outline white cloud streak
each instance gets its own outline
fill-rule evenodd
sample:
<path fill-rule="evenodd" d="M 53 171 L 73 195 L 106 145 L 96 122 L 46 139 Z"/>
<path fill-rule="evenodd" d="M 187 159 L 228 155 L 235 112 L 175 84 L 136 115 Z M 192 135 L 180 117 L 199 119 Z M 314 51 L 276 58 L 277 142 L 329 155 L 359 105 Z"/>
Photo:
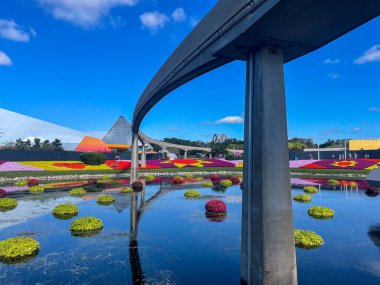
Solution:
<path fill-rule="evenodd" d="M 240 124 L 244 123 L 244 118 L 240 116 L 227 116 L 223 118 L 214 122 L 216 124 Z"/>
<path fill-rule="evenodd" d="M 333 73 L 330 73 L 328 77 L 333 80 L 339 79 L 340 77 L 341 76 L 337 73 L 331 72 Z"/>
<path fill-rule="evenodd" d="M 340 59 L 331 59 L 329 58 L 323 61 L 325 62 L 322 63 L 327 64 L 336 64 L 340 63 Z"/>
<path fill-rule="evenodd" d="M 354 60 L 354 63 L 359 65 L 362 64 L 374 62 L 380 62 L 380 44 L 379 44 L 372 46 L 372 47 L 363 53 L 363 55 Z"/>
<path fill-rule="evenodd" d="M 14 64 L 12 62 L 8 55 L 3 52 L 0 49 L 0 66 L 10 66 Z"/>
<path fill-rule="evenodd" d="M 156 32 L 158 29 L 162 28 L 170 21 L 169 17 L 165 14 L 161 13 L 157 11 L 152 11 L 154 12 L 147 12 L 141 15 L 140 16 L 140 20 L 143 26 L 144 27 L 148 29 L 152 32 Z"/>
<path fill-rule="evenodd" d="M 187 16 L 184 9 L 180 7 L 176 9 L 175 9 L 171 16 L 172 16 L 173 21 L 176 22 L 182 22 L 186 21 L 187 17 Z"/>
<path fill-rule="evenodd" d="M 369 106 L 368 111 L 376 112 L 380 112 L 380 108 L 378 107 L 370 107 Z"/>
<path fill-rule="evenodd" d="M 18 42 L 29 42 L 30 38 L 30 34 L 26 31 L 19 25 L 13 20 L 8 20 L 0 19 L 0 37 L 6 39 Z M 30 32 L 33 36 L 34 35 L 36 34 L 34 30 L 32 29 L 31 28 Z"/>

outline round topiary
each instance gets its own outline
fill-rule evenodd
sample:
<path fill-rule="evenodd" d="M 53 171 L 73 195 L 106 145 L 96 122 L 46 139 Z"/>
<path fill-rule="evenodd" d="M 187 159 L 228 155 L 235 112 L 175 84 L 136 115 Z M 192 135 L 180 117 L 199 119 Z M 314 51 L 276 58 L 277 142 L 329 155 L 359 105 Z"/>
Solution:
<path fill-rule="evenodd" d="M 77 206 L 73 204 L 59 204 L 61 205 L 57 205 L 52 212 L 52 213 L 56 218 L 61 219 L 70 219 L 74 217 L 78 214 L 79 210 Z"/>
<path fill-rule="evenodd" d="M 313 186 L 305 186 L 303 189 L 305 193 L 312 194 L 314 194 L 318 192 L 318 188 L 317 188 Z"/>
<path fill-rule="evenodd" d="M 216 174 L 212 174 L 214 175 L 211 175 L 211 181 L 214 185 L 216 184 L 220 184 L 221 180 L 220 175 Z"/>
<path fill-rule="evenodd" d="M 33 186 L 28 188 L 29 193 L 34 195 L 43 193 L 45 191 L 44 187 L 40 186 Z"/>
<path fill-rule="evenodd" d="M 196 198 L 200 196 L 200 192 L 195 190 L 188 190 L 184 192 L 184 196 L 187 198 Z"/>
<path fill-rule="evenodd" d="M 24 180 L 18 180 L 20 181 L 16 181 L 14 185 L 20 187 L 26 186 L 28 183 L 28 181 Z"/>
<path fill-rule="evenodd" d="M 153 175 L 146 175 L 144 178 L 147 180 L 154 180 L 155 178 L 155 176 Z"/>
<path fill-rule="evenodd" d="M 233 184 L 231 180 L 222 180 L 221 182 L 221 186 L 226 187 L 232 186 L 232 184 Z"/>
<path fill-rule="evenodd" d="M 181 184 L 185 181 L 184 180 L 182 177 L 176 176 L 172 178 L 171 181 L 172 184 L 177 185 Z"/>
<path fill-rule="evenodd" d="M 71 196 L 82 196 L 86 194 L 88 192 L 83 188 L 77 188 L 70 190 L 69 193 Z"/>
<path fill-rule="evenodd" d="M 94 217 L 88 216 L 90 217 L 85 217 L 79 218 L 75 220 L 71 223 L 70 230 L 71 231 L 73 235 L 80 236 L 90 236 L 99 233 L 100 231 L 103 227 L 103 222 L 99 219 Z"/>
<path fill-rule="evenodd" d="M 188 179 L 193 179 L 193 174 L 191 173 L 189 173 L 185 175 L 185 178 Z"/>
<path fill-rule="evenodd" d="M 211 200 L 207 202 L 205 206 L 206 212 L 211 213 L 217 213 L 226 212 L 227 210 L 226 204 L 223 201 L 219 200 L 214 199 L 216 200 Z"/>
<path fill-rule="evenodd" d="M 332 186 L 336 186 L 340 185 L 340 182 L 337 180 L 333 179 L 330 179 L 326 182 L 328 182 L 328 184 Z"/>
<path fill-rule="evenodd" d="M 231 181 L 233 185 L 237 185 L 240 184 L 241 180 L 238 176 L 233 176 L 230 178 L 230 182 Z"/>
<path fill-rule="evenodd" d="M 295 244 L 297 247 L 307 249 L 317 248 L 323 245 L 325 243 L 324 242 L 323 238 L 314 232 L 313 231 L 301 230 L 294 230 Z"/>
<path fill-rule="evenodd" d="M 314 218 L 319 219 L 328 219 L 333 217 L 335 213 L 334 210 L 331 209 L 326 207 L 318 206 L 312 206 L 314 207 L 310 207 L 308 211 L 308 214 Z"/>
<path fill-rule="evenodd" d="M 131 186 L 134 192 L 139 192 L 143 191 L 144 186 L 142 182 L 138 181 L 134 181 L 136 182 L 133 182 Z"/>
<path fill-rule="evenodd" d="M 210 181 L 205 181 L 201 183 L 201 186 L 204 187 L 212 187 L 213 185 L 214 184 Z"/>
<path fill-rule="evenodd" d="M 123 188 L 119 191 L 122 193 L 133 193 L 133 189 L 130 187 L 126 187 L 124 188 Z"/>
<path fill-rule="evenodd" d="M 30 187 L 39 185 L 39 180 L 35 178 L 32 178 L 27 181 L 27 186 Z"/>
<path fill-rule="evenodd" d="M 1 212 L 10 211 L 16 208 L 18 204 L 17 200 L 12 198 L 0 198 L 0 210 Z"/>
<path fill-rule="evenodd" d="M 8 263 L 12 263 L 21 262 L 29 259 L 33 257 L 38 254 L 40 244 L 35 239 L 28 237 L 15 237 L 11 238 L 1 241 L 0 242 L 0 261 Z"/>
<path fill-rule="evenodd" d="M 298 195 L 294 195 L 293 199 L 294 201 L 303 203 L 307 203 L 311 202 L 312 199 L 310 195 L 304 194 L 296 194 Z"/>
<path fill-rule="evenodd" d="M 115 198 L 111 195 L 104 195 L 97 197 L 96 202 L 101 205 L 109 205 L 115 202 Z"/>
<path fill-rule="evenodd" d="M 357 187 L 358 185 L 356 182 L 352 181 L 350 181 L 349 184 L 350 187 Z"/>
<path fill-rule="evenodd" d="M 0 198 L 2 198 L 6 196 L 7 195 L 7 191 L 3 190 L 5 189 L 0 189 Z"/>

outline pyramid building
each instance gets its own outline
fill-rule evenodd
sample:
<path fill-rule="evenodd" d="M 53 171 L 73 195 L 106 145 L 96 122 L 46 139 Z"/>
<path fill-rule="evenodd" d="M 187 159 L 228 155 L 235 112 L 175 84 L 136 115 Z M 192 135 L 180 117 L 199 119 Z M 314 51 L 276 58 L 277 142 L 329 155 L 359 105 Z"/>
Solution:
<path fill-rule="evenodd" d="M 106 134 L 103 139 L 104 142 L 112 148 L 117 148 L 114 146 L 121 146 L 125 145 L 130 146 L 132 145 L 132 136 L 131 125 L 128 121 L 124 116 L 120 116 L 109 131 Z"/>

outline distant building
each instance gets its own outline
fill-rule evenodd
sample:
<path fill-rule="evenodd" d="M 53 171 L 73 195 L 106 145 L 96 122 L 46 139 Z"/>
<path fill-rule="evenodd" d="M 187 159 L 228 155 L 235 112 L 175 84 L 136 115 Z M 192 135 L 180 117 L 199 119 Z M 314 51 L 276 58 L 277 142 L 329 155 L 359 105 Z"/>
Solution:
<path fill-rule="evenodd" d="M 212 142 L 215 143 L 224 143 L 228 138 L 229 137 L 225 134 L 214 134 L 212 138 Z"/>
<path fill-rule="evenodd" d="M 349 149 L 350 151 L 369 150 L 379 150 L 380 148 L 380 139 L 357 139 L 353 140 L 349 140 Z"/>

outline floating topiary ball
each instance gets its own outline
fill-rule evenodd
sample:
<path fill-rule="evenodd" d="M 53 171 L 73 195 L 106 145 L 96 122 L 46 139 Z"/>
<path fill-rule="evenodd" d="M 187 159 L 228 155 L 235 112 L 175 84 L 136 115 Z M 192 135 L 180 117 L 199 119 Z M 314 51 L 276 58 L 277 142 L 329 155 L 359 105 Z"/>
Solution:
<path fill-rule="evenodd" d="M 232 186 L 232 184 L 233 184 L 231 180 L 222 180 L 221 182 L 221 186 L 226 187 Z"/>
<path fill-rule="evenodd" d="M 93 217 L 90 216 L 86 217 L 78 218 L 71 223 L 70 230 L 73 235 L 78 236 L 89 236 L 93 235 L 98 234 L 103 227 L 103 223 L 100 219 Z"/>
<path fill-rule="evenodd" d="M 295 244 L 297 247 L 305 249 L 310 249 L 317 248 L 323 245 L 325 243 L 324 242 L 323 238 L 314 232 L 313 231 L 301 230 L 294 230 Z"/>
<path fill-rule="evenodd" d="M 45 191 L 44 187 L 40 186 L 32 186 L 28 188 L 29 193 L 35 195 L 43 193 Z"/>
<path fill-rule="evenodd" d="M 220 175 L 216 174 L 212 174 L 214 175 L 211 175 L 211 181 L 214 185 L 216 184 L 220 184 L 221 180 Z"/>
<path fill-rule="evenodd" d="M 207 202 L 205 206 L 206 212 L 211 213 L 218 213 L 225 212 L 227 211 L 227 207 L 225 203 L 224 202 L 220 200 L 215 199 Z"/>
<path fill-rule="evenodd" d="M 237 185 L 240 184 L 241 180 L 238 176 L 233 176 L 230 178 L 230 182 L 231 181 L 233 185 Z"/>
<path fill-rule="evenodd" d="M 13 263 L 22 262 L 27 260 L 33 257 L 38 254 L 40 244 L 35 239 L 28 237 L 15 237 L 11 238 L 1 241 L 0 242 L 0 261 L 7 263 Z"/>
<path fill-rule="evenodd" d="M 69 193 L 71 196 L 82 196 L 86 194 L 88 192 L 83 188 L 77 188 L 70 190 Z"/>
<path fill-rule="evenodd" d="M 319 219 L 328 219 L 333 217 L 335 213 L 334 210 L 331 209 L 327 207 L 319 206 L 314 206 L 310 208 L 309 207 L 308 214 L 314 218 Z"/>
<path fill-rule="evenodd" d="M 57 205 L 52 212 L 52 213 L 56 218 L 61 219 L 70 219 L 74 217 L 78 214 L 79 210 L 77 206 L 73 204 L 59 204 L 61 205 Z"/>
<path fill-rule="evenodd" d="M 0 211 L 3 212 L 10 211 L 16 208 L 18 204 L 17 200 L 12 198 L 0 198 Z"/>
<path fill-rule="evenodd" d="M 188 179 L 193 179 L 193 174 L 191 173 L 189 173 L 185 175 L 185 178 Z"/>
<path fill-rule="evenodd" d="M 184 180 L 182 177 L 176 176 L 172 178 L 171 181 L 172 184 L 177 185 L 181 184 L 185 181 Z"/>
<path fill-rule="evenodd" d="M 326 182 L 328 182 L 328 184 L 332 186 L 336 186 L 340 185 L 340 182 L 337 180 L 333 179 L 330 179 Z"/>
<path fill-rule="evenodd" d="M 0 198 L 2 198 L 6 196 L 7 194 L 7 193 L 4 189 L 0 189 Z"/>
<path fill-rule="evenodd" d="M 349 184 L 350 187 L 357 187 L 358 186 L 356 182 L 352 181 L 350 181 Z"/>
<path fill-rule="evenodd" d="M 145 178 L 147 180 L 154 180 L 155 178 L 155 176 L 153 175 L 146 175 Z"/>
<path fill-rule="evenodd" d="M 205 181 L 201 183 L 201 186 L 204 187 L 212 187 L 213 185 L 214 184 L 210 181 Z"/>
<path fill-rule="evenodd" d="M 317 188 L 313 186 L 305 186 L 303 189 L 305 193 L 312 194 L 314 194 L 318 192 L 318 188 Z"/>
<path fill-rule="evenodd" d="M 39 180 L 35 178 L 31 178 L 33 179 L 29 179 L 27 182 L 27 186 L 30 187 L 39 185 Z"/>
<path fill-rule="evenodd" d="M 303 203 L 307 203 L 311 202 L 312 199 L 310 195 L 304 194 L 296 194 L 298 195 L 294 195 L 293 199 L 294 201 Z"/>
<path fill-rule="evenodd" d="M 200 196 L 200 192 L 195 190 L 188 190 L 184 192 L 184 196 L 187 198 L 196 198 Z"/>
<path fill-rule="evenodd" d="M 133 182 L 131 186 L 134 192 L 139 192 L 143 191 L 144 186 L 142 182 L 138 181 L 134 181 L 136 182 Z"/>
<path fill-rule="evenodd" d="M 133 193 L 133 189 L 130 187 L 126 187 L 124 188 L 123 188 L 119 191 L 122 193 Z"/>
<path fill-rule="evenodd" d="M 109 205 L 115 202 L 115 198 L 111 195 L 104 195 L 97 197 L 96 202 L 101 205 Z"/>
<path fill-rule="evenodd" d="M 14 185 L 20 187 L 27 186 L 28 182 L 29 181 L 23 180 L 18 180 L 20 181 L 16 181 Z"/>

